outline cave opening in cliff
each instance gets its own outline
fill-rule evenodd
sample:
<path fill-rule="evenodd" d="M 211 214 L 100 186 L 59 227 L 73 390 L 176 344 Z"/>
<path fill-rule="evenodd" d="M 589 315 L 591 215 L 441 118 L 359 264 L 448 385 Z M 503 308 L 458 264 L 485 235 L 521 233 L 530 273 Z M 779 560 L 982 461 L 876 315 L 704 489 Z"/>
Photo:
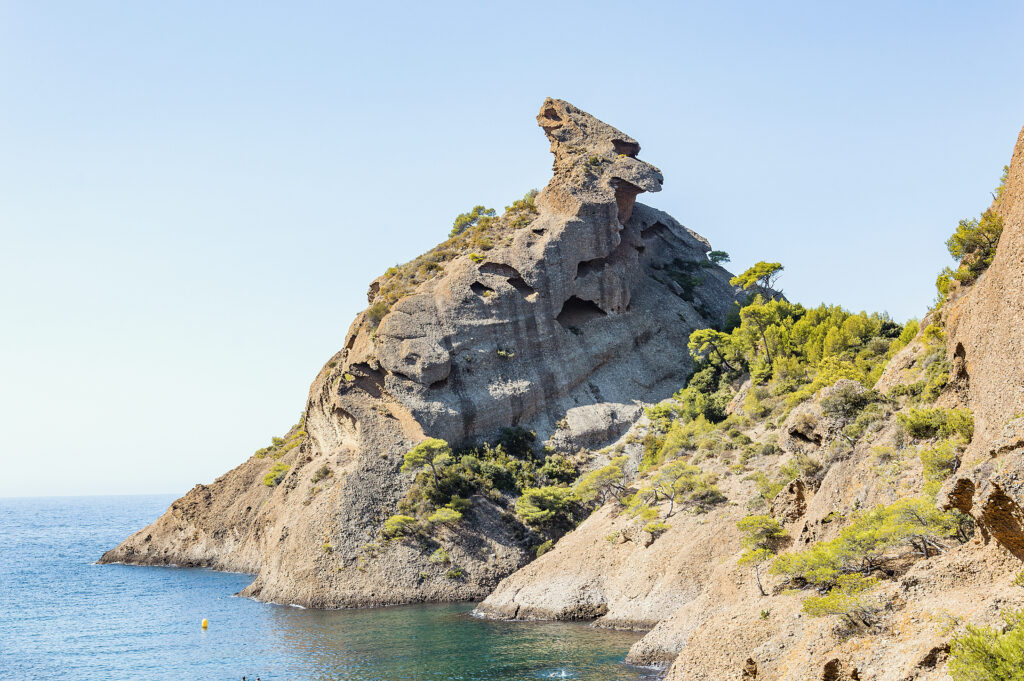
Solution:
<path fill-rule="evenodd" d="M 564 328 L 577 327 L 599 318 L 607 316 L 607 313 L 594 302 L 589 300 L 584 300 L 574 295 L 565 301 L 556 319 Z"/>

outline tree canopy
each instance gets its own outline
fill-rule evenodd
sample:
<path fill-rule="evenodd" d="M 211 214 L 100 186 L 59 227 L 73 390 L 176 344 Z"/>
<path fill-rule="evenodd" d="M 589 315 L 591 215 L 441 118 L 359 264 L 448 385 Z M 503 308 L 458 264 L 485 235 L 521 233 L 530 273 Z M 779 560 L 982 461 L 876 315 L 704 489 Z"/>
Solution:
<path fill-rule="evenodd" d="M 769 295 L 773 289 L 775 282 L 782 272 L 784 268 L 782 264 L 777 262 L 771 263 L 760 261 L 741 274 L 730 279 L 730 285 L 740 287 L 744 290 L 748 290 L 752 287 L 757 287 L 763 295 Z"/>

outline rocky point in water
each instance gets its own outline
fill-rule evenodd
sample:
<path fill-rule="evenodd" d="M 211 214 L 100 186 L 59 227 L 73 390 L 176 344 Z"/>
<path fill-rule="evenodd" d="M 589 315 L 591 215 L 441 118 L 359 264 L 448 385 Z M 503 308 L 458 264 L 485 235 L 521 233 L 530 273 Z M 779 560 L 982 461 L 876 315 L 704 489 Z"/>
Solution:
<path fill-rule="evenodd" d="M 313 380 L 301 423 L 274 445 L 207 485 L 198 485 L 157 520 L 102 556 L 105 562 L 202 566 L 257 574 L 244 594 L 264 600 L 325 607 L 478 599 L 534 556 L 537 537 L 510 512 L 516 494 L 473 494 L 465 519 L 453 528 L 438 525 L 423 543 L 381 541 L 381 527 L 407 493 L 412 477 L 400 472 L 404 453 L 427 436 L 465 444 L 493 439 L 512 426 L 531 431 L 552 449 L 568 453 L 589 452 L 577 464 L 585 470 L 602 462 L 596 450 L 620 437 L 641 414 L 642 404 L 666 398 L 684 383 L 691 370 L 684 348 L 692 330 L 721 324 L 737 300 L 728 272 L 708 259 L 709 243 L 665 213 L 635 201 L 638 194 L 662 190 L 662 172 L 640 158 L 638 141 L 564 101 L 547 98 L 537 118 L 554 154 L 553 178 L 538 196 L 514 204 L 502 215 L 457 234 L 428 253 L 377 278 L 370 286 L 367 309 L 354 320 L 342 346 Z M 430 560 L 440 546 L 448 553 L 445 561 Z"/>

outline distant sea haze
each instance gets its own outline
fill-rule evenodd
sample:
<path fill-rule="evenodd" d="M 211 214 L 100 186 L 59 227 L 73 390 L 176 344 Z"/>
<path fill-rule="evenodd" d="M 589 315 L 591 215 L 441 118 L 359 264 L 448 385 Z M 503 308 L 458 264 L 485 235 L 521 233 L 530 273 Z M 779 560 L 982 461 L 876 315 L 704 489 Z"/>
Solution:
<path fill-rule="evenodd" d="M 174 499 L 168 495 L 0 499 L 0 680 L 23 681 L 62 679 L 78 681 L 251 679 L 271 680 L 494 680 L 513 681 L 544 678 L 570 678 L 594 681 L 630 681 L 657 677 L 654 672 L 621 663 L 636 634 L 595 629 L 581 624 L 492 622 L 469 617 L 470 605 L 425 605 L 368 610 L 322 611 L 260 603 L 234 596 L 252 577 L 200 569 L 161 568 L 94 564 L 102 552 L 160 515 Z"/>

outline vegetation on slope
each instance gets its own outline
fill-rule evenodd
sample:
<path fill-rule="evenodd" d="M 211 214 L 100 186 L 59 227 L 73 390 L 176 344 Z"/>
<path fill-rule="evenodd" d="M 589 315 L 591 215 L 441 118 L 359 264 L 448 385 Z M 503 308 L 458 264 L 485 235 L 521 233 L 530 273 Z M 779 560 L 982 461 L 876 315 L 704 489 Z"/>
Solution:
<path fill-rule="evenodd" d="M 537 210 L 534 202 L 538 190 L 530 190 L 520 199 L 505 207 L 504 213 L 498 217 L 495 210 L 481 205 L 457 216 L 447 240 L 407 263 L 389 268 L 378 281 L 379 287 L 367 312 L 367 322 L 374 330 L 394 304 L 414 291 L 417 286 L 444 273 L 444 263 L 466 253 L 474 260 L 482 260 L 484 253 L 503 243 L 507 243 L 516 231 L 526 227 L 536 218 Z"/>

